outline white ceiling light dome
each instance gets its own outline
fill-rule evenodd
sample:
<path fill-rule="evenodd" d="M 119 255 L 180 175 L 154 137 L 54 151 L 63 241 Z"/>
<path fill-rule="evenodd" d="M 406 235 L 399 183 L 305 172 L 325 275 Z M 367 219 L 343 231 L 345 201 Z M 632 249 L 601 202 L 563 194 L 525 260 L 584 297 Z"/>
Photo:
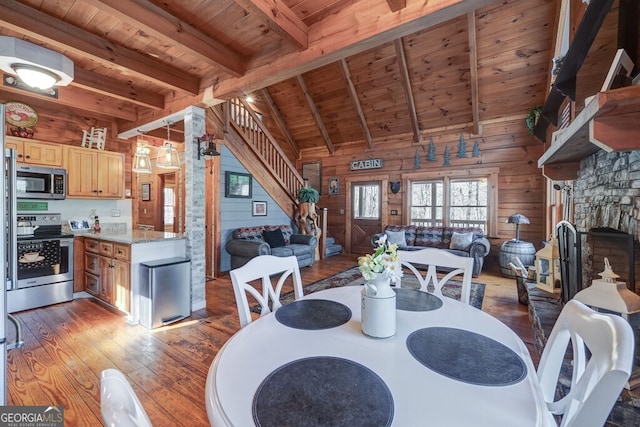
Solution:
<path fill-rule="evenodd" d="M 29 86 L 46 89 L 54 85 L 66 86 L 74 79 L 74 64 L 69 58 L 57 52 L 14 37 L 0 36 L 0 70 L 12 74 L 16 74 Z"/>

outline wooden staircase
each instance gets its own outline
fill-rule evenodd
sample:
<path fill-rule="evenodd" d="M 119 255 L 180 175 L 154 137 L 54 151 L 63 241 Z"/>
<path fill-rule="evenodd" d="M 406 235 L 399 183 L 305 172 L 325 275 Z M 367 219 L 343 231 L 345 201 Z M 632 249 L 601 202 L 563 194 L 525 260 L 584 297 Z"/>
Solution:
<path fill-rule="evenodd" d="M 222 104 L 208 109 L 206 116 L 206 129 L 215 129 L 216 135 L 224 135 L 225 145 L 242 164 L 253 177 L 267 192 L 284 212 L 288 212 L 291 218 L 295 218 L 298 204 L 297 195 L 300 188 L 304 186 L 304 180 L 282 150 L 269 131 L 249 105 L 243 100 L 235 98 Z M 318 225 L 322 232 L 319 239 L 319 250 L 320 258 L 324 258 L 325 254 L 327 230 L 327 209 L 318 207 Z"/>

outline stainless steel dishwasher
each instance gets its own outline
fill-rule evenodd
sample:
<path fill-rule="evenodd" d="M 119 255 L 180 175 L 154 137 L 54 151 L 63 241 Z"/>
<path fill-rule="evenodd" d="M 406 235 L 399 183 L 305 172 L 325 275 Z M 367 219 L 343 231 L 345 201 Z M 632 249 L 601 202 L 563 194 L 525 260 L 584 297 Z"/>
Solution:
<path fill-rule="evenodd" d="M 190 316 L 190 296 L 191 292 L 190 279 L 190 259 L 177 257 L 145 262 L 140 264 L 141 278 L 141 285 L 140 324 L 150 329 L 166 325 Z"/>

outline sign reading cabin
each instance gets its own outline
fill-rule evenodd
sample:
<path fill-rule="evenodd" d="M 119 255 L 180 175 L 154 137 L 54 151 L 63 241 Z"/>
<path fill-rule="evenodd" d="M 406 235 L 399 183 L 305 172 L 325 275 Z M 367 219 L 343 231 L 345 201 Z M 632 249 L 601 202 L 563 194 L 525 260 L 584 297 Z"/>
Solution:
<path fill-rule="evenodd" d="M 383 167 L 383 158 L 375 159 L 358 160 L 350 162 L 350 170 L 353 171 L 357 170 L 376 169 Z"/>

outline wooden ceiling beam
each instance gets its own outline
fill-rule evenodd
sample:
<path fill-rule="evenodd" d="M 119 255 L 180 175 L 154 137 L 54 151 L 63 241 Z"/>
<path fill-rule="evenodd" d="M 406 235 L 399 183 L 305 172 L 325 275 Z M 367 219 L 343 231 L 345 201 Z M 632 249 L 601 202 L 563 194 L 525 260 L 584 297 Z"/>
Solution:
<path fill-rule="evenodd" d="M 260 91 L 260 95 L 263 99 L 269 108 L 272 115 L 275 119 L 282 131 L 288 143 L 294 151 L 296 158 L 300 158 L 300 150 L 297 144 L 293 138 L 285 121 L 280 111 L 267 89 L 266 87 Z"/>
<path fill-rule="evenodd" d="M 345 59 L 341 59 L 339 62 L 340 68 L 346 83 L 349 96 L 357 115 L 359 124 L 362 130 L 364 137 L 369 149 L 373 149 L 374 145 L 373 140 L 366 121 L 358 96 L 348 65 Z"/>
<path fill-rule="evenodd" d="M 471 107 L 472 109 L 473 133 L 480 136 L 482 130 L 480 125 L 479 108 L 478 66 L 477 55 L 477 49 L 475 11 L 470 11 L 467 16 L 468 24 L 469 50 L 470 70 Z"/>
<path fill-rule="evenodd" d="M 324 140 L 326 146 L 331 155 L 335 154 L 335 148 L 333 144 L 315 103 L 312 98 L 309 92 L 306 84 L 302 76 L 298 75 L 296 77 L 298 84 L 304 95 L 308 105 L 310 109 Z"/>
<path fill-rule="evenodd" d="M 125 120 L 131 121 L 137 119 L 137 112 L 135 108 L 128 103 L 117 103 L 108 98 L 86 90 L 70 86 L 58 87 L 58 96 L 55 100 L 55 104 L 68 106 L 81 111 L 80 115 L 86 115 L 90 113 L 99 114 L 104 117 L 114 117 Z M 38 99 L 44 101 L 51 102 L 52 98 L 47 96 L 17 88 L 7 86 L 3 86 L 1 91 L 19 94 L 29 98 Z"/>
<path fill-rule="evenodd" d="M 37 40 L 63 51 L 69 51 L 92 60 L 109 68 L 115 68 L 126 74 L 134 74 L 139 78 L 148 80 L 173 90 L 185 91 L 194 94 L 198 94 L 200 83 L 199 78 L 172 67 L 152 58 L 109 42 L 103 38 L 78 28 L 18 2 L 7 0 L 0 0 L 0 26 Z"/>
<path fill-rule="evenodd" d="M 114 79 L 89 71 L 76 67 L 74 71 L 74 79 L 70 85 L 91 91 L 123 101 L 131 102 L 145 108 L 164 109 L 164 97 L 160 94 L 136 88 L 133 82 L 129 81 L 125 84 L 121 81 Z"/>
<path fill-rule="evenodd" d="M 388 4 L 390 9 L 392 12 L 396 12 L 406 7 L 406 0 L 386 0 Z"/>
<path fill-rule="evenodd" d="M 173 45 L 207 63 L 214 65 L 229 74 L 236 77 L 242 75 L 245 69 L 244 58 L 236 52 L 218 41 L 209 37 L 183 21 L 150 2 L 139 0 L 84 0 L 88 3 L 126 22 L 133 27 L 150 35 L 169 45 Z"/>
<path fill-rule="evenodd" d="M 411 84 L 403 45 L 402 38 L 394 40 L 394 45 L 398 61 L 398 65 L 400 73 L 401 84 L 402 84 L 407 102 L 408 111 L 413 134 L 413 141 L 417 143 L 421 143 L 422 139 L 420 131 L 414 97 Z"/>
<path fill-rule="evenodd" d="M 261 16 L 267 20 L 270 29 L 282 37 L 289 40 L 295 45 L 298 50 L 305 50 L 308 46 L 308 29 L 306 24 L 288 7 L 280 0 L 235 0 L 236 3 L 246 10 Z M 110 0 L 114 2 L 119 0 Z"/>
<path fill-rule="evenodd" d="M 495 2 L 494 0 L 447 0 L 420 2 L 408 2 L 402 13 L 391 13 L 386 2 L 372 2 L 368 0 L 360 0 L 352 3 L 313 25 L 309 29 L 309 41 L 307 50 L 285 54 L 276 54 L 262 65 L 250 69 L 241 77 L 225 79 L 217 84 L 214 91 L 215 98 L 227 99 L 255 91 L 356 54 L 420 30 L 426 29 Z"/>

